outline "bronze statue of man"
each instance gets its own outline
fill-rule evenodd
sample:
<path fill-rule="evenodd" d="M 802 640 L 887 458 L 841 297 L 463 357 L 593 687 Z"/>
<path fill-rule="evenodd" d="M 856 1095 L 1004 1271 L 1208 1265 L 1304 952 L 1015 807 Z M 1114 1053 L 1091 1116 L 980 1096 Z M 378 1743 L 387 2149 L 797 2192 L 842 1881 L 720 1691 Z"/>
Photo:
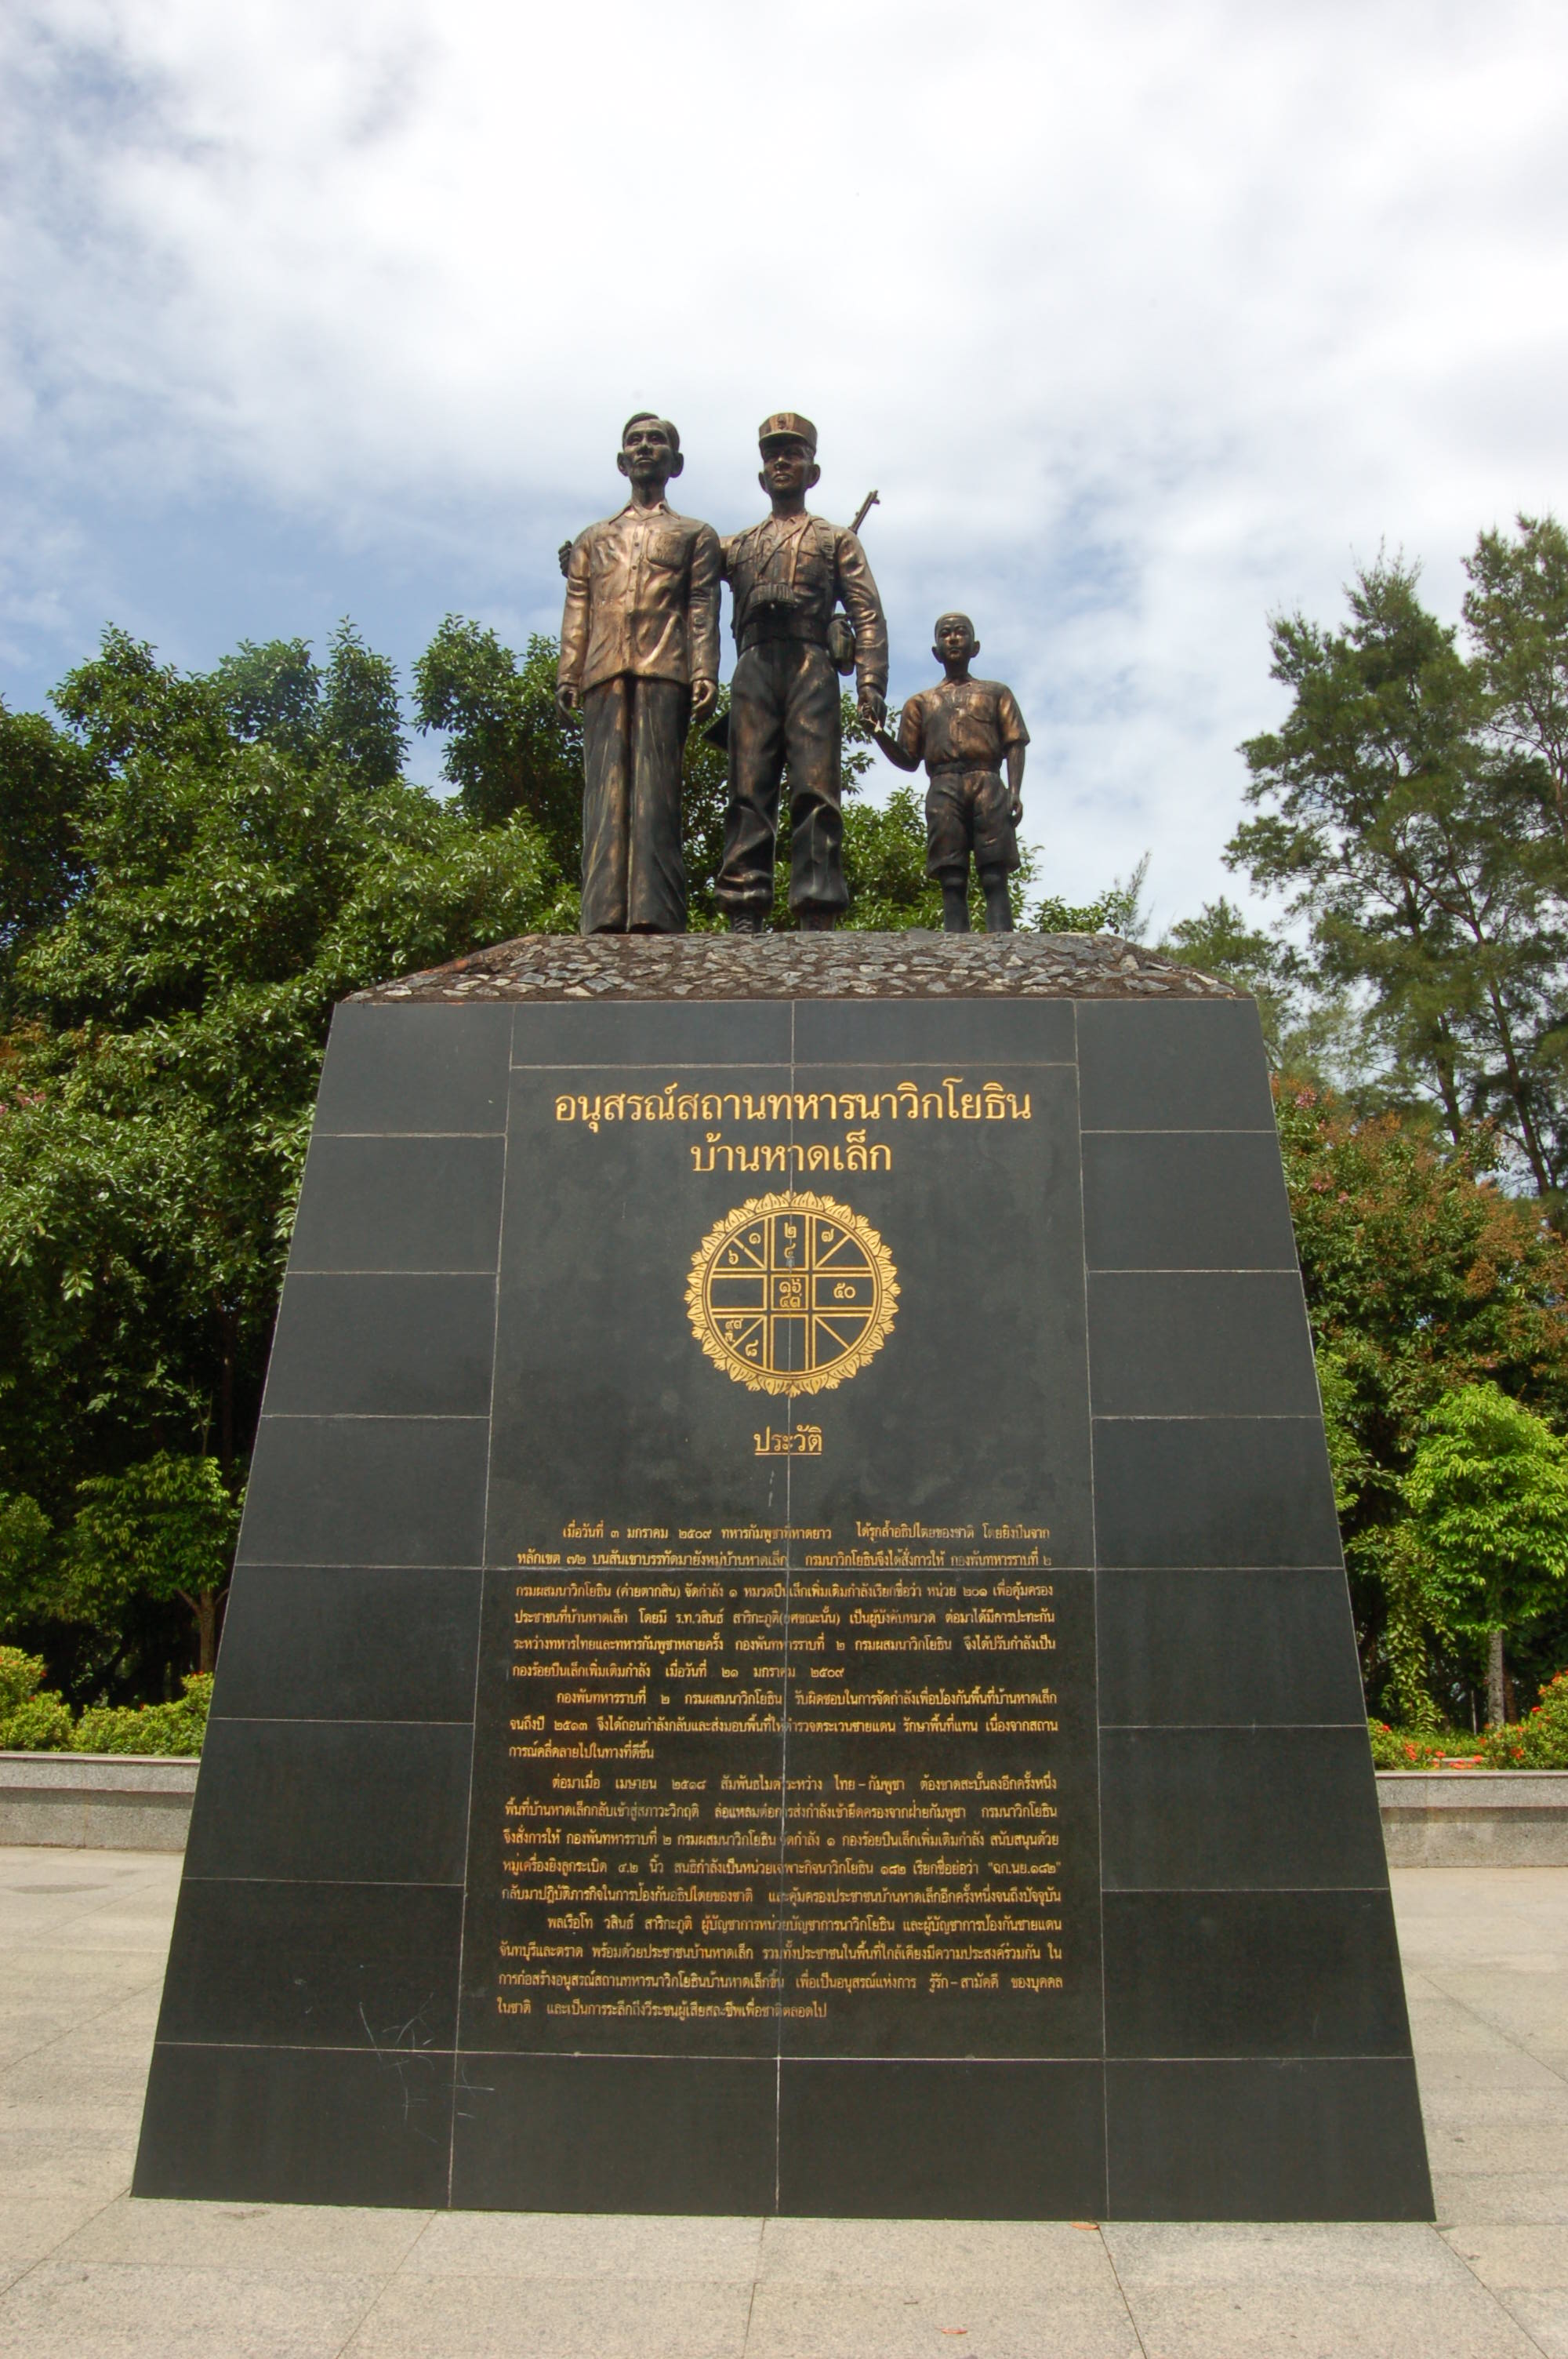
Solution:
<path fill-rule="evenodd" d="M 927 875 L 941 883 L 946 931 L 968 932 L 968 870 L 972 852 L 984 897 L 987 931 L 1012 930 L 1008 875 L 1021 865 L 1015 830 L 1022 814 L 1022 792 L 1028 733 L 1012 690 L 1000 682 L 971 679 L 969 666 L 980 648 L 968 615 L 948 612 L 936 621 L 932 653 L 944 667 L 944 680 L 909 698 L 902 707 L 896 740 L 881 727 L 872 732 L 882 752 L 900 768 L 913 773 L 924 758 L 929 777 L 926 798 Z"/>
<path fill-rule="evenodd" d="M 853 631 L 859 705 L 869 727 L 884 722 L 888 660 L 887 630 L 876 585 L 857 535 L 806 513 L 806 495 L 819 481 L 816 428 L 796 412 L 778 412 L 760 429 L 761 484 L 771 498 L 770 516 L 723 543 L 723 570 L 731 585 L 737 656 L 729 717 L 730 797 L 716 897 L 734 931 L 762 932 L 772 908 L 781 781 L 788 766 L 792 833 L 791 907 L 803 929 L 830 930 L 848 900 L 841 857 L 840 766 L 841 725 L 838 677 L 828 646 L 828 625 L 841 601 Z"/>
<path fill-rule="evenodd" d="M 564 715 L 582 710 L 584 772 L 581 932 L 681 932 L 687 923 L 687 886 L 681 830 L 682 756 L 688 725 L 711 712 L 718 694 L 719 544 L 712 527 L 673 512 L 665 499 L 666 484 L 684 467 L 678 435 L 672 422 L 643 411 L 626 422 L 616 465 L 631 484 L 631 499 L 617 515 L 589 527 L 570 546 L 556 701 Z"/>

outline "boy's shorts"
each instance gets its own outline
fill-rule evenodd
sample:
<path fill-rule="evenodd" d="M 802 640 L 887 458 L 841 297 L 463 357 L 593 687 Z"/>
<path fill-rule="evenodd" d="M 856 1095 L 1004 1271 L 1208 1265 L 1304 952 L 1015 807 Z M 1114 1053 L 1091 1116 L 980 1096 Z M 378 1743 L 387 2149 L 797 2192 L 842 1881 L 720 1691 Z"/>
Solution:
<path fill-rule="evenodd" d="M 1013 871 L 1021 865 L 1009 788 L 997 770 L 943 768 L 931 775 L 925 799 L 928 876 L 937 878 L 946 874 L 966 875 L 971 849 L 978 868 Z"/>

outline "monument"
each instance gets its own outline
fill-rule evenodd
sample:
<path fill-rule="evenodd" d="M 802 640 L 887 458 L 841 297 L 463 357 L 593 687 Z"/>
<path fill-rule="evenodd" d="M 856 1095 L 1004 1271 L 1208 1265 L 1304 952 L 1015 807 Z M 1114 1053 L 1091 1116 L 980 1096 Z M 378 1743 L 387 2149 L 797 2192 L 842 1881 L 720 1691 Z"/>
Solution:
<path fill-rule="evenodd" d="M 135 2184 L 140 2195 L 570 2211 L 1179 2219 L 1430 2219 L 1430 2189 L 1331 1483 L 1256 1009 L 1246 997 L 1114 940 L 806 935 L 524 940 L 356 997 L 335 1017 L 278 1324 L 174 1934 Z"/>
<path fill-rule="evenodd" d="M 852 645 L 860 712 L 869 727 L 884 721 L 889 644 L 880 597 L 857 534 L 808 514 L 805 498 L 819 479 L 816 428 L 798 412 L 784 411 L 765 419 L 758 433 L 763 465 L 758 480 L 770 497 L 770 516 L 723 543 L 723 571 L 731 587 L 737 658 L 729 718 L 730 795 L 723 857 L 714 891 L 733 931 L 763 931 L 771 913 L 781 784 L 788 769 L 792 836 L 790 907 L 804 930 L 831 930 L 849 899 L 842 870 L 839 766 L 841 726 L 835 625 L 841 605 Z"/>
<path fill-rule="evenodd" d="M 1028 733 L 1012 691 L 1000 682 L 973 679 L 969 667 L 980 647 L 968 615 L 954 612 L 937 617 L 932 652 L 944 666 L 944 680 L 903 702 L 896 738 L 880 727 L 872 733 L 881 749 L 897 767 L 914 772 L 924 759 L 929 777 L 925 806 L 929 875 L 941 883 L 946 931 L 968 932 L 968 880 L 971 853 L 981 887 L 989 932 L 1012 930 L 1008 876 L 1022 865 L 1015 829 L 1022 817 L 1022 792 Z"/>
<path fill-rule="evenodd" d="M 557 702 L 564 714 L 583 713 L 584 772 L 581 931 L 683 932 L 687 922 L 687 887 L 681 838 L 682 756 L 688 727 L 711 714 L 718 694 L 719 546 L 712 527 L 673 512 L 664 495 L 685 463 L 672 422 L 642 411 L 627 420 L 616 465 L 632 484 L 632 498 L 617 515 L 589 527 L 559 552 L 567 582 L 557 675 Z"/>

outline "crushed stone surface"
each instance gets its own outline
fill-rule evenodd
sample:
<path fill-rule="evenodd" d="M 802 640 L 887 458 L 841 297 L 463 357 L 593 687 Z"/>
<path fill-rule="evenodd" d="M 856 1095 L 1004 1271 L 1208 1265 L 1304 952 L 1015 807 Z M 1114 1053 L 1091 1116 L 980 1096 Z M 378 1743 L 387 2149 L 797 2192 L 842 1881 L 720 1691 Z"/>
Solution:
<path fill-rule="evenodd" d="M 1111 935 L 1014 933 L 961 936 L 913 930 L 883 933 L 845 931 L 829 934 L 528 935 L 352 995 L 360 1002 L 622 998 L 911 997 L 989 995 L 1068 997 L 1237 997 L 1244 995 L 1195 969 L 1162 959 L 1139 945 Z"/>

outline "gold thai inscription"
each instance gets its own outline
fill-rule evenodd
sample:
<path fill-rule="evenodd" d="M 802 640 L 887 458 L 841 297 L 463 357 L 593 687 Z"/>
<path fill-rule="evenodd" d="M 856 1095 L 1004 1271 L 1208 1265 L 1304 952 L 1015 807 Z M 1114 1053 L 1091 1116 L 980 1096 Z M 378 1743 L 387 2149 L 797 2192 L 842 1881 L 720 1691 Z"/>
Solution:
<path fill-rule="evenodd" d="M 541 1573 L 535 1560 L 554 1550 L 517 1551 L 511 1668 L 536 1707 L 511 1714 L 507 1752 L 514 1772 L 502 1831 L 503 1897 L 516 1906 L 521 1930 L 500 1942 L 497 2012 L 611 2021 L 826 2020 L 858 1995 L 1038 2000 L 1064 1989 L 1071 1944 L 1060 1876 L 1061 1796 L 1050 1748 L 1062 1725 L 1055 1673 L 1040 1662 L 1004 1675 L 969 1662 L 974 1651 L 1054 1654 L 1057 1603 L 1041 1525 L 860 1521 L 853 1542 L 816 1551 L 833 1566 L 865 1556 L 860 1537 L 919 1543 L 919 1579 L 856 1565 L 853 1578 L 770 1572 L 753 1562 L 735 1579 L 703 1579 L 718 1533 L 703 1526 L 675 1534 L 580 1516 L 562 1526 L 562 1538 L 611 1543 L 625 1531 L 665 1541 L 668 1578 Z M 696 1775 L 687 1740 L 787 1735 L 791 1774 L 712 1767 Z M 836 1745 L 815 1768 L 812 1739 L 896 1739 L 897 1763 L 883 1776 Z M 1038 1767 L 974 1767 L 971 1745 L 1022 1735 Z M 1028 1538 L 1029 1578 L 992 1567 L 984 1538 Z M 752 1544 L 798 1538 L 787 1527 L 731 1527 Z M 966 1740 L 949 1769 L 943 1756 L 951 1740 Z"/>
<path fill-rule="evenodd" d="M 1038 2008 L 1068 1988 L 1077 1956 L 1063 1852 L 1081 1799 L 1066 1711 L 1080 1669 L 1064 1636 L 1047 1525 L 994 1512 L 936 1523 L 877 1503 L 853 1518 L 811 1522 L 800 1506 L 833 1441 L 825 1398 L 804 1424 L 790 1410 L 734 1443 L 766 1508 L 730 1519 L 698 1485 L 691 1520 L 602 1513 L 603 1495 L 562 1498 L 558 1519 L 514 1551 L 504 1741 L 508 1783 L 496 1844 L 503 1904 L 493 2001 L 498 2017 L 547 2018 L 538 2036 L 635 2038 L 637 2026 L 826 2026 L 849 2037 L 856 2002 L 892 1995 L 917 2009 Z M 601 1156 L 619 1125 L 658 1125 L 679 1169 L 699 1178 L 766 1174 L 777 1191 L 708 1201 L 673 1259 L 668 1310 L 718 1373 L 774 1400 L 830 1394 L 898 1344 L 901 1297 L 893 1225 L 811 1185 L 820 1175 L 880 1177 L 928 1141 L 999 1140 L 996 1128 L 1034 1120 L 1030 1093 L 957 1074 L 875 1089 L 715 1090 L 685 1083 L 553 1093 L 554 1122 L 581 1153 Z"/>

